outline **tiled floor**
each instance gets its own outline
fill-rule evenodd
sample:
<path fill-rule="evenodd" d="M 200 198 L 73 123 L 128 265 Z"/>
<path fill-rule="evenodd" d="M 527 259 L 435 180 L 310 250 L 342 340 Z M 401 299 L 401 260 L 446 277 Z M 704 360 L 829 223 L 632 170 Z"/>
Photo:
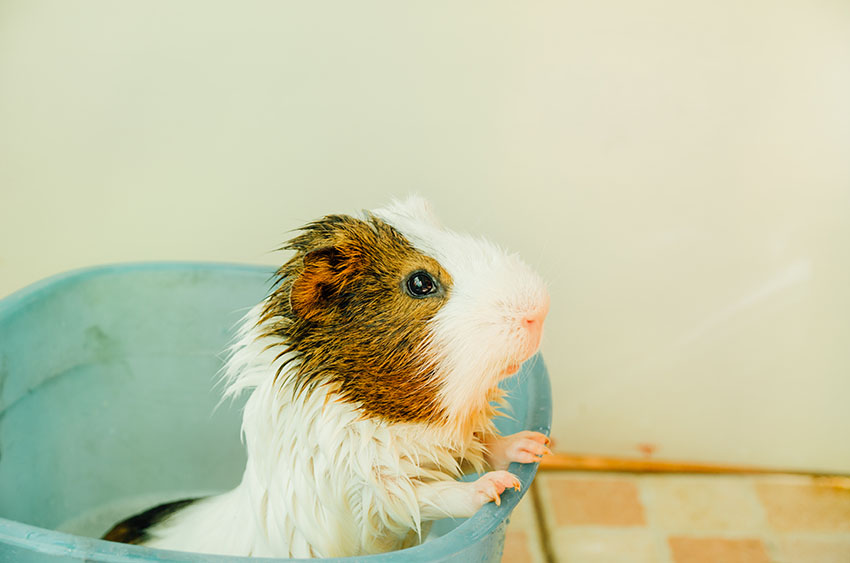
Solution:
<path fill-rule="evenodd" d="M 506 536 L 504 562 L 563 563 L 850 563 L 850 479 L 795 476 L 707 476 L 558 472 L 542 472 L 513 514 Z"/>

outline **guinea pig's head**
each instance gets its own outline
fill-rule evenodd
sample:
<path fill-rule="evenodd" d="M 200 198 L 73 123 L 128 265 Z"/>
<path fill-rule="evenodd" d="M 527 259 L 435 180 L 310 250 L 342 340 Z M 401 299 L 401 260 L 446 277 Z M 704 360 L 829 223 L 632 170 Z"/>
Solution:
<path fill-rule="evenodd" d="M 278 283 L 267 301 L 261 321 L 271 335 L 280 337 L 290 363 L 282 367 L 278 377 L 291 378 L 296 389 L 309 391 L 320 385 L 331 385 L 343 400 L 352 402 L 366 415 L 391 421 L 462 425 L 488 409 L 489 401 L 498 397 L 498 384 L 538 350 L 550 299 L 544 283 L 517 255 L 508 253 L 488 241 L 442 228 L 423 198 L 413 197 L 362 216 L 331 215 L 309 224 L 285 246 L 296 253 L 278 272 Z"/>

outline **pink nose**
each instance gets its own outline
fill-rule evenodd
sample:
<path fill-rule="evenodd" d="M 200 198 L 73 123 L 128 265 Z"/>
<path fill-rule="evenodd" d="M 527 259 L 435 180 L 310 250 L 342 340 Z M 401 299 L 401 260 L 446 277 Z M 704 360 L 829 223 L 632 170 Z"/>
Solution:
<path fill-rule="evenodd" d="M 541 325 L 542 325 L 542 321 L 537 317 L 527 317 L 523 319 L 523 325 L 529 329 L 534 329 Z"/>
<path fill-rule="evenodd" d="M 538 310 L 523 317 L 521 323 L 523 327 L 533 333 L 538 333 L 542 331 L 542 327 L 548 311 L 548 307 Z"/>
<path fill-rule="evenodd" d="M 522 326 L 528 331 L 533 333 L 540 332 L 542 329 L 543 322 L 541 318 L 537 317 L 525 317 L 522 322 Z"/>

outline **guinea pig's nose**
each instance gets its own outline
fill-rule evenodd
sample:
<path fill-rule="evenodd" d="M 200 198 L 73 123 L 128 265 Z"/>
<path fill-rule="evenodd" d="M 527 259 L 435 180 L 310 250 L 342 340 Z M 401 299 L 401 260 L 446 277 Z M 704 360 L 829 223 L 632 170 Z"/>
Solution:
<path fill-rule="evenodd" d="M 522 322 L 522 326 L 527 330 L 534 332 L 541 330 L 543 322 L 543 317 L 538 315 L 530 316 L 523 318 Z"/>
<path fill-rule="evenodd" d="M 528 330 L 534 329 L 538 327 L 538 325 L 542 325 L 542 320 L 537 316 L 532 317 L 527 317 L 523 319 L 523 324 Z"/>
<path fill-rule="evenodd" d="M 527 313 L 522 319 L 521 323 L 523 327 L 533 333 L 540 332 L 542 328 L 545 319 L 548 312 L 548 306 L 546 307 L 542 307 L 532 312 Z"/>

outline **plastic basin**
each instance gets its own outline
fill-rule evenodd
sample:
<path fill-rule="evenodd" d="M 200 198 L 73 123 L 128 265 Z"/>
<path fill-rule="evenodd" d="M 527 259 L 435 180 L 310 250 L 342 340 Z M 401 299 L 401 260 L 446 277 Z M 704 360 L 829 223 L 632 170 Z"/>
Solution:
<path fill-rule="evenodd" d="M 96 540 L 115 522 L 156 502 L 225 490 L 238 484 L 246 459 L 239 439 L 241 402 L 219 404 L 218 373 L 234 327 L 246 310 L 264 297 L 270 286 L 272 267 L 195 263 L 146 263 L 91 268 L 59 275 L 24 289 L 0 301 L 0 561 L 22 563 L 33 561 L 253 561 L 257 558 L 236 558 L 160 550 Z M 339 559 L 333 561 L 499 561 L 509 514 L 532 482 L 537 464 L 512 465 L 511 470 L 522 479 L 522 492 L 505 492 L 500 508 L 491 503 L 467 520 L 443 520 L 434 525 L 435 533 L 422 545 L 396 552 Z M 551 396 L 547 372 L 539 354 L 524 365 L 518 375 L 506 381 L 513 418 L 500 417 L 496 423 L 504 434 L 526 429 L 550 432 Z"/>

